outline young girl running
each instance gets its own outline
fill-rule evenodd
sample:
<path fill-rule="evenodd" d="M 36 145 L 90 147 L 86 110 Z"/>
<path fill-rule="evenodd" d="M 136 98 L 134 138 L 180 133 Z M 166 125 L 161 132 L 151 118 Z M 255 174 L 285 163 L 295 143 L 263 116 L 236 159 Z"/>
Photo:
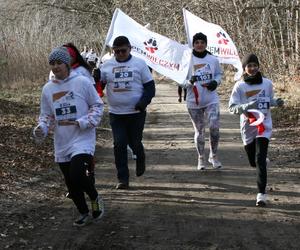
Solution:
<path fill-rule="evenodd" d="M 272 122 L 270 108 L 272 106 L 282 106 L 284 102 L 281 98 L 275 99 L 274 97 L 272 81 L 262 76 L 262 75 L 259 69 L 259 61 L 256 55 L 252 54 L 248 54 L 243 58 L 242 65 L 244 70 L 243 79 L 235 84 L 229 102 L 229 109 L 231 113 L 240 115 L 240 125 L 243 144 L 248 157 L 249 162 L 252 167 L 256 167 L 257 175 L 257 182 L 258 192 L 256 200 L 256 206 L 265 206 L 267 198 L 266 195 L 267 175 L 266 162 L 268 146 L 272 131 Z M 251 123 L 257 121 L 257 110 L 264 114 L 264 118 L 261 124 L 257 124 L 257 126 L 252 126 Z"/>
<path fill-rule="evenodd" d="M 92 84 L 88 78 L 71 71 L 71 59 L 66 47 L 59 47 L 52 50 L 48 59 L 50 67 L 55 76 L 45 84 L 42 91 L 41 102 L 41 107 L 38 126 L 34 129 L 34 136 L 41 139 L 46 137 L 51 128 L 54 132 L 54 142 L 55 160 L 58 164 L 63 174 L 72 199 L 81 216 L 74 222 L 74 226 L 85 226 L 91 219 L 98 220 L 103 216 L 104 210 L 103 203 L 92 181 L 86 174 L 87 169 L 93 164 L 93 155 L 95 150 L 96 138 L 96 126 L 99 125 L 103 112 L 103 103 Z M 84 193 L 88 195 L 91 201 L 92 217 L 90 216 Z"/>

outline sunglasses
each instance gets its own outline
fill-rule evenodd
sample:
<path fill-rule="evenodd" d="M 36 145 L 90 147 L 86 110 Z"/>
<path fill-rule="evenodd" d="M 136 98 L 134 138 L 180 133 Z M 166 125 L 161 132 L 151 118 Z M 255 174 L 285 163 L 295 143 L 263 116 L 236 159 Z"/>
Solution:
<path fill-rule="evenodd" d="M 114 49 L 114 53 L 117 54 L 123 53 L 123 54 L 127 52 L 128 48 L 124 48 L 120 49 Z"/>

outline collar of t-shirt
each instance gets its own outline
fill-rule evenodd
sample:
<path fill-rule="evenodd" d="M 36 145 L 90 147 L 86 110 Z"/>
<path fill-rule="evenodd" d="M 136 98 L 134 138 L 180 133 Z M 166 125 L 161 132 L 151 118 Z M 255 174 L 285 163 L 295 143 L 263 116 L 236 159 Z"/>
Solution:
<path fill-rule="evenodd" d="M 130 53 L 128 57 L 126 60 L 122 61 L 117 60 L 117 58 L 115 58 L 117 62 L 122 63 L 129 61 L 132 57 L 132 56 Z"/>

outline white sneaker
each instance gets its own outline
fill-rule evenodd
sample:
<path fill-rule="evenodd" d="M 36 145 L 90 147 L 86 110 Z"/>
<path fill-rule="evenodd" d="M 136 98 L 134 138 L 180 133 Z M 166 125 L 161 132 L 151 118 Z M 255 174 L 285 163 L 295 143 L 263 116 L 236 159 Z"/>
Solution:
<path fill-rule="evenodd" d="M 257 195 L 256 202 L 256 206 L 262 207 L 266 205 L 267 195 L 262 193 L 258 193 Z"/>
<path fill-rule="evenodd" d="M 127 150 L 130 155 L 131 159 L 136 160 L 137 158 L 137 157 L 133 152 L 133 151 L 129 146 L 128 144 L 127 146 Z"/>
<path fill-rule="evenodd" d="M 269 168 L 271 167 L 271 163 L 269 158 L 266 158 L 266 167 Z"/>
<path fill-rule="evenodd" d="M 201 157 L 201 159 L 199 156 L 198 161 L 197 170 L 205 170 L 207 166 L 206 166 L 204 158 Z"/>
<path fill-rule="evenodd" d="M 212 164 L 212 166 L 214 169 L 218 169 L 222 168 L 222 163 L 218 160 L 216 156 L 212 156 L 214 157 L 209 157 L 208 162 Z"/>

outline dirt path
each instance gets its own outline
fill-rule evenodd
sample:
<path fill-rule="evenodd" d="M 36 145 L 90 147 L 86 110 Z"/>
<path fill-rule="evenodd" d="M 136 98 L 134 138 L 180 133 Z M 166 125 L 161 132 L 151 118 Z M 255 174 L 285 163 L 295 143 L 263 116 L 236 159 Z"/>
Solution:
<path fill-rule="evenodd" d="M 255 208 L 256 189 L 254 169 L 248 167 L 241 143 L 238 126 L 238 118 L 230 115 L 223 108 L 227 105 L 222 106 L 222 122 L 220 150 L 220 159 L 225 167 L 222 171 L 210 170 L 200 172 L 196 170 L 197 158 L 193 140 L 193 130 L 184 104 L 177 104 L 176 87 L 161 81 L 157 86 L 157 95 L 149 109 L 144 137 L 147 159 L 147 169 L 145 175 L 138 178 L 134 176 L 134 161 L 130 159 L 130 180 L 131 190 L 115 190 L 116 179 L 111 138 L 102 138 L 97 149 L 97 186 L 104 198 L 106 207 L 106 214 L 101 222 L 79 229 L 72 227 L 71 223 L 76 214 L 70 202 L 61 195 L 55 202 L 51 200 L 29 204 L 26 211 L 22 215 L 26 222 L 26 217 L 35 218 L 36 222 L 31 228 L 18 234 L 18 244 L 10 244 L 4 241 L 0 245 L 10 249 L 140 249 L 154 249 L 158 250 L 175 249 L 299 249 L 300 216 L 300 203 L 299 164 L 285 169 L 275 163 L 269 171 L 269 182 L 268 189 L 270 204 L 265 208 Z"/>

